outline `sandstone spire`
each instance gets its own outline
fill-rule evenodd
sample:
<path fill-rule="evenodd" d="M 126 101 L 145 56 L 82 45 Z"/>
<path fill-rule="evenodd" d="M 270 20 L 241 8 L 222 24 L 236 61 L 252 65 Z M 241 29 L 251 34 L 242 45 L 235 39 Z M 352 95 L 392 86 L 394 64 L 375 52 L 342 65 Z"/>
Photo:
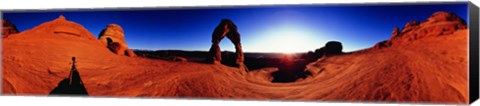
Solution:
<path fill-rule="evenodd" d="M 54 20 L 66 21 L 66 18 L 62 15 L 61 15 L 56 19 Z"/>

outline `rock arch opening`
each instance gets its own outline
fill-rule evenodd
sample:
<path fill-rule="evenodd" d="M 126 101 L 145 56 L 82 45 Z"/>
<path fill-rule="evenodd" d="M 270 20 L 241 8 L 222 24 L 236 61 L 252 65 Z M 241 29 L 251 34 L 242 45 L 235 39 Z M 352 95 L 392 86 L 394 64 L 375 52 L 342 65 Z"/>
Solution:
<path fill-rule="evenodd" d="M 111 44 L 112 42 L 113 44 L 113 40 L 111 38 L 107 37 L 106 40 L 107 38 L 107 45 Z"/>
<path fill-rule="evenodd" d="M 235 48 L 235 62 L 234 60 L 235 65 L 241 68 L 245 68 L 247 70 L 245 65 L 244 67 L 244 56 L 242 48 L 240 41 L 240 34 L 236 25 L 229 19 L 222 19 L 219 25 L 215 28 L 213 33 L 212 36 L 212 45 L 209 51 L 209 55 L 207 61 L 216 64 L 221 64 L 222 62 L 222 54 L 219 46 L 222 39 L 226 37 L 234 44 Z"/>

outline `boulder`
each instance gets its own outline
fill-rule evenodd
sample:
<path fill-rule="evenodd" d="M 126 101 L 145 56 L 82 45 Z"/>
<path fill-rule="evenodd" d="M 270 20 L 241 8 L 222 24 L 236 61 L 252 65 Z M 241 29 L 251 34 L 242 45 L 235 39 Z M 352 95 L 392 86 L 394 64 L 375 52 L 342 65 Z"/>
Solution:
<path fill-rule="evenodd" d="M 315 50 L 313 53 L 315 56 L 310 56 L 314 58 L 314 60 L 315 60 L 324 56 L 328 56 L 333 55 L 340 54 L 344 53 L 342 51 L 343 47 L 341 43 L 337 41 L 330 41 L 326 43 L 325 46 Z"/>
<path fill-rule="evenodd" d="M 327 42 L 324 48 L 325 48 L 325 55 L 328 55 L 326 56 L 331 55 L 341 54 L 343 53 L 342 51 L 343 47 L 341 43 L 337 41 L 331 41 Z"/>

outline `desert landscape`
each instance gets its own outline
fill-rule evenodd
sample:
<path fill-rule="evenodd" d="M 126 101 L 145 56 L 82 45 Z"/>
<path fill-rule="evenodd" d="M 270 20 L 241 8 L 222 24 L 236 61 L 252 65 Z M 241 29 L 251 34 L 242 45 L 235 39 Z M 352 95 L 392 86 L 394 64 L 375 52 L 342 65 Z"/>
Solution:
<path fill-rule="evenodd" d="M 15 23 L 3 20 L 2 45 L 2 94 L 9 95 L 48 95 L 62 84 L 79 82 L 75 85 L 84 87 L 88 96 L 99 97 L 132 97 L 155 98 L 187 98 L 241 100 L 277 100 L 300 101 L 340 101 L 363 102 L 398 102 L 467 104 L 469 99 L 467 71 L 468 59 L 468 29 L 465 21 L 453 13 L 440 11 L 422 20 L 409 22 L 402 28 L 393 28 L 391 37 L 369 48 L 350 52 L 342 52 L 343 41 L 330 41 L 310 52 L 289 54 L 273 53 L 244 53 L 244 67 L 238 65 L 239 52 L 221 52 L 221 64 L 213 64 L 205 58 L 211 53 L 207 50 L 203 51 L 163 50 L 152 51 L 129 48 L 122 26 L 113 23 L 106 26 L 97 37 L 77 22 L 70 21 L 68 17 L 60 16 L 56 19 L 41 24 L 31 29 L 19 32 L 15 27 Z"/>

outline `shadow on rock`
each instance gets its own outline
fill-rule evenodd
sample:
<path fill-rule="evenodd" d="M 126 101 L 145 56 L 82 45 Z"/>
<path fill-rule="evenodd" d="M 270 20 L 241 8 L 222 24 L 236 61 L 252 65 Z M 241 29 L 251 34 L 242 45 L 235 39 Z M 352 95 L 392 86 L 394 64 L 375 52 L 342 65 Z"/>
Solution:
<path fill-rule="evenodd" d="M 75 66 L 75 57 L 72 58 L 73 62 L 72 67 L 70 73 L 69 78 L 66 78 L 59 82 L 59 83 L 56 88 L 53 89 L 50 93 L 50 95 L 84 95 L 88 96 L 88 93 L 85 87 Z"/>

